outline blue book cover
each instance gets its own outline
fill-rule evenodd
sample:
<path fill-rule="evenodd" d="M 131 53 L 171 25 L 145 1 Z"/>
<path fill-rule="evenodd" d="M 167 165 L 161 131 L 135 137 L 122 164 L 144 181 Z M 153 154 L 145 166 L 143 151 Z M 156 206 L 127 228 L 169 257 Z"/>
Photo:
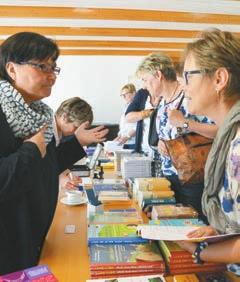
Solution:
<path fill-rule="evenodd" d="M 92 269 L 105 266 L 106 267 L 111 265 L 118 267 L 124 266 L 128 269 L 130 265 L 137 267 L 137 266 L 142 267 L 143 265 L 151 267 L 152 266 L 158 267 L 159 271 L 164 267 L 163 259 L 158 248 L 156 244 L 143 243 L 145 244 L 113 244 L 115 245 L 107 244 L 94 244 L 89 246 L 90 264 L 90 268 Z"/>
<path fill-rule="evenodd" d="M 128 192 L 128 189 L 125 185 L 120 183 L 115 183 L 117 184 L 94 184 L 93 189 L 96 196 L 98 196 L 99 192 L 102 191 L 119 191 Z"/>

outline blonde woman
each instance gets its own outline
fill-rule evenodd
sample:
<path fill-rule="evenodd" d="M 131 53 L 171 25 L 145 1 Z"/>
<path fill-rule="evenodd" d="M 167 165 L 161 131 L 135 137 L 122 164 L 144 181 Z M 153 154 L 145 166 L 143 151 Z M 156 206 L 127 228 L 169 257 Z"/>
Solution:
<path fill-rule="evenodd" d="M 120 145 L 124 144 L 124 148 L 127 149 L 134 149 L 135 145 L 136 124 L 137 123 L 130 123 L 126 121 L 125 114 L 126 110 L 131 102 L 132 102 L 136 93 L 135 85 L 131 84 L 127 84 L 122 87 L 120 96 L 124 99 L 125 103 L 125 108 L 122 115 L 121 116 L 119 126 L 119 130 L 117 138 L 114 140 L 117 141 Z"/>
<path fill-rule="evenodd" d="M 219 127 L 217 134 L 208 157 L 207 163 L 205 169 L 205 185 L 202 200 L 202 204 L 203 210 L 208 219 L 210 225 L 199 229 L 189 234 L 189 237 L 196 237 L 209 236 L 217 234 L 236 233 L 240 233 L 240 79 L 240 41 L 230 33 L 215 29 L 204 31 L 200 36 L 200 38 L 188 44 L 185 53 L 184 75 L 186 84 L 185 88 L 186 94 L 189 98 L 189 110 L 194 114 L 205 115 L 212 119 Z M 236 237 L 223 241 L 201 246 L 199 244 L 184 242 L 180 245 L 193 254 L 196 262 L 200 263 L 205 261 L 212 262 L 216 262 L 229 263 L 228 268 L 240 276 L 240 235 Z"/>
<path fill-rule="evenodd" d="M 171 59 L 165 54 L 160 52 L 156 52 L 145 57 L 139 66 L 137 72 L 139 76 L 142 80 L 145 88 L 148 90 L 152 97 L 161 97 L 158 107 L 158 111 L 156 119 L 156 129 L 159 137 L 158 148 L 160 155 L 161 167 L 163 175 L 169 179 L 175 192 L 176 200 L 181 203 L 190 204 L 202 215 L 201 202 L 201 198 L 203 187 L 203 182 L 195 184 L 186 184 L 182 185 L 179 181 L 177 171 L 173 165 L 166 149 L 164 141 L 177 138 L 179 135 L 177 128 L 182 128 L 183 133 L 192 132 L 196 132 L 207 137 L 213 138 L 216 133 L 217 127 L 211 123 L 209 119 L 205 117 L 195 116 L 190 114 L 187 107 L 187 100 L 184 96 L 184 90 L 177 80 L 175 68 Z"/>

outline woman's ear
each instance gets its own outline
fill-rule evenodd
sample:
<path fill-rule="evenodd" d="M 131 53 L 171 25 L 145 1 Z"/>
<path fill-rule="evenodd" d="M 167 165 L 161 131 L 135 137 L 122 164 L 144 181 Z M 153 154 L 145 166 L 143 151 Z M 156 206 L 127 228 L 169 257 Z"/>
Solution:
<path fill-rule="evenodd" d="M 162 72 L 160 70 L 156 70 L 156 72 L 155 76 L 161 80 L 162 76 Z"/>
<path fill-rule="evenodd" d="M 215 88 L 218 93 L 222 91 L 226 86 L 229 80 L 229 73 L 226 68 L 222 67 L 218 69 L 217 69 L 215 73 Z"/>
<path fill-rule="evenodd" d="M 16 67 L 14 63 L 12 62 L 8 62 L 6 65 L 6 71 L 8 75 L 12 80 L 13 81 L 17 80 L 16 79 Z"/>

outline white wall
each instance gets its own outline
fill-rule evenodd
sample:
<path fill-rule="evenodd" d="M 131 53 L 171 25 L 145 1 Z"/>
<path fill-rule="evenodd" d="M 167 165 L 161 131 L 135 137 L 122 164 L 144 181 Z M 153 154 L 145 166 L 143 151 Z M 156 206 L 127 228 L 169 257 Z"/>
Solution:
<path fill-rule="evenodd" d="M 61 72 L 57 79 L 56 83 L 53 89 L 51 96 L 45 99 L 46 104 L 47 102 L 55 111 L 62 101 L 73 96 L 78 96 L 86 100 L 93 107 L 94 115 L 94 122 L 113 123 L 118 123 L 121 114 L 124 107 L 124 102 L 120 95 L 120 90 L 123 85 L 130 82 L 134 82 L 138 89 L 141 87 L 141 82 L 134 76 L 136 68 L 142 59 L 142 57 L 136 56 L 60 56 L 57 63 L 60 68 L 61 66 Z"/>

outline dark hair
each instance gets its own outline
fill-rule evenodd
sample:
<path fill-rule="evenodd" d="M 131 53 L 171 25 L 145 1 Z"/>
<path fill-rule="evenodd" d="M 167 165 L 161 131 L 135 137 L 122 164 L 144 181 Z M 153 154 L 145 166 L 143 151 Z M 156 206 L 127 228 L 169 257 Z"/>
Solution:
<path fill-rule="evenodd" d="M 59 55 L 59 49 L 56 43 L 52 40 L 40 34 L 31 32 L 21 32 L 13 35 L 8 38 L 1 44 L 0 49 L 0 78 L 6 80 L 11 83 L 12 81 L 8 74 L 6 70 L 6 65 L 8 62 L 12 62 L 16 63 L 25 62 L 32 60 L 42 61 L 50 58 L 54 61 L 56 61 Z"/>
<path fill-rule="evenodd" d="M 56 116 L 60 117 L 64 114 L 66 114 L 67 122 L 73 122 L 77 121 L 81 123 L 87 121 L 91 124 L 93 120 L 93 112 L 91 106 L 84 100 L 78 97 L 75 97 L 68 99 L 61 103 L 59 107 L 56 112 Z"/>

